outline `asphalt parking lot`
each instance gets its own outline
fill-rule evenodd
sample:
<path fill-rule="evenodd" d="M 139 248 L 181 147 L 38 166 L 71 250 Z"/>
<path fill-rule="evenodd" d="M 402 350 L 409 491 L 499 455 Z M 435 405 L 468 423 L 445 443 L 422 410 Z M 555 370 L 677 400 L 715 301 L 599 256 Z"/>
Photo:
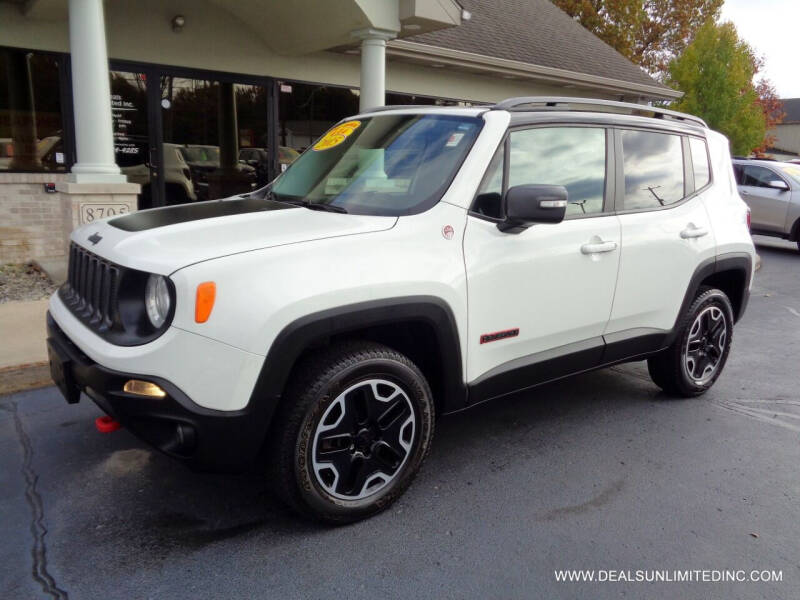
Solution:
<path fill-rule="evenodd" d="M 298 520 L 272 498 L 260 477 L 199 475 L 150 450 L 125 431 L 101 436 L 92 421 L 102 413 L 88 400 L 68 407 L 53 387 L 0 398 L 0 598 L 547 598 L 800 598 L 800 254 L 793 244 L 759 240 L 763 266 L 757 274 L 748 312 L 735 331 L 733 349 L 725 372 L 711 392 L 701 399 L 670 401 L 649 381 L 643 362 L 598 371 L 440 420 L 431 455 L 414 485 L 388 512 L 353 526 L 329 528 Z M 673 570 L 715 569 L 783 571 L 780 583 L 557 583 L 555 569 Z"/>

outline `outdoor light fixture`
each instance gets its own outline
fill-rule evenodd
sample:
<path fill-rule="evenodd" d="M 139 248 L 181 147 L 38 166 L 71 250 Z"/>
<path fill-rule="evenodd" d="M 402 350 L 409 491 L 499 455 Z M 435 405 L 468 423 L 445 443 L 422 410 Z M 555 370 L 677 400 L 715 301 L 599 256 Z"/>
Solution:
<path fill-rule="evenodd" d="M 173 31 L 178 32 L 182 31 L 182 30 L 185 25 L 185 17 L 182 15 L 176 15 L 171 22 Z"/>
<path fill-rule="evenodd" d="M 462 9 L 461 16 L 461 17 L 463 21 L 467 21 L 471 20 L 472 16 L 471 12 L 465 9 Z"/>

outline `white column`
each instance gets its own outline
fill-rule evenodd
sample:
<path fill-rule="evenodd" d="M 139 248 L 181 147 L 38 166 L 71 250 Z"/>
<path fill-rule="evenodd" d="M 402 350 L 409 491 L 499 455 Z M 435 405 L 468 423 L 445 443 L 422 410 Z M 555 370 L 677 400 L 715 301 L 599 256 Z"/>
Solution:
<path fill-rule="evenodd" d="M 353 36 L 362 40 L 361 45 L 360 99 L 360 111 L 385 105 L 385 56 L 386 42 L 396 36 L 396 32 L 374 29 L 366 29 L 354 32 Z"/>
<path fill-rule="evenodd" d="M 71 180 L 79 183 L 100 182 L 113 183 L 127 181 L 115 162 L 109 79 L 109 71 L 102 0 L 69 0 L 69 24 L 74 115 L 77 162 L 72 168 Z"/>

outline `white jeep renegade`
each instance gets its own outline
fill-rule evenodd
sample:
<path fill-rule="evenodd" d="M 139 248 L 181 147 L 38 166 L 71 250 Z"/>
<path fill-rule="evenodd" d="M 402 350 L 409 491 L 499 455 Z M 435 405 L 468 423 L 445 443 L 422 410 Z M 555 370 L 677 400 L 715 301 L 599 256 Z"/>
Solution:
<path fill-rule="evenodd" d="M 330 522 L 354 521 L 386 508 L 410 483 L 431 447 L 436 417 L 568 375 L 627 361 L 647 359 L 652 380 L 669 395 L 694 396 L 707 391 L 721 374 L 730 349 L 733 327 L 747 305 L 754 259 L 747 208 L 738 195 L 726 139 L 695 117 L 639 105 L 563 98 L 522 98 L 478 108 L 394 107 L 370 111 L 340 122 L 266 188 L 235 198 L 149 210 L 90 224 L 73 232 L 68 280 L 51 299 L 48 329 L 52 376 L 69 402 L 77 402 L 82 391 L 114 420 L 162 451 L 199 468 L 233 470 L 255 465 L 269 473 L 281 497 L 297 511 Z"/>

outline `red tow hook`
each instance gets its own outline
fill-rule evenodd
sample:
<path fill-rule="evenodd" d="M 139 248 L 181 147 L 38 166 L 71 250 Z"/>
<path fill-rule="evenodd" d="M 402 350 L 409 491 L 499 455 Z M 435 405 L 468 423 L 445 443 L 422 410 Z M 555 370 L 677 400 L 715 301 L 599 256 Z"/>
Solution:
<path fill-rule="evenodd" d="M 121 424 L 110 416 L 104 415 L 95 419 L 95 425 L 98 431 L 102 433 L 111 433 L 121 428 Z"/>

